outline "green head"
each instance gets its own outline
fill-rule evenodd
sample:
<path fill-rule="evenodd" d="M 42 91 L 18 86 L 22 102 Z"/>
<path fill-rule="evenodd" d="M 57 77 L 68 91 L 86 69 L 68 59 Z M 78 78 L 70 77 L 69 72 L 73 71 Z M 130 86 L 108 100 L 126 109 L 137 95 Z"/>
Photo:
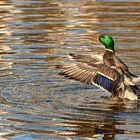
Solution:
<path fill-rule="evenodd" d="M 107 49 L 111 51 L 115 52 L 114 47 L 114 42 L 112 37 L 108 35 L 104 34 L 100 36 L 99 35 L 99 40 L 105 47 Z"/>

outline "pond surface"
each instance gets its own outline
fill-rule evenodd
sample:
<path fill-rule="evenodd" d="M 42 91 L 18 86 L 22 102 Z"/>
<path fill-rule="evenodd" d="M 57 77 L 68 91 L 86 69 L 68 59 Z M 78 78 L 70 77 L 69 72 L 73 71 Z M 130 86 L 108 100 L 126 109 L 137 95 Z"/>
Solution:
<path fill-rule="evenodd" d="M 93 86 L 88 86 L 79 82 L 62 77 L 58 75 L 59 70 L 55 69 L 55 65 L 64 62 L 69 61 L 68 53 L 78 53 L 85 54 L 103 51 L 99 42 L 91 42 L 88 38 L 97 36 L 103 33 L 109 34 L 115 39 L 116 53 L 129 67 L 132 73 L 140 76 L 140 1 L 138 0 L 110 0 L 24 0 L 1 0 L 0 3 L 0 113 L 0 140 L 53 140 L 51 139 L 61 140 L 125 140 L 140 139 L 140 101 L 124 103 L 118 103 L 109 101 L 102 96 L 110 96 L 103 91 Z"/>

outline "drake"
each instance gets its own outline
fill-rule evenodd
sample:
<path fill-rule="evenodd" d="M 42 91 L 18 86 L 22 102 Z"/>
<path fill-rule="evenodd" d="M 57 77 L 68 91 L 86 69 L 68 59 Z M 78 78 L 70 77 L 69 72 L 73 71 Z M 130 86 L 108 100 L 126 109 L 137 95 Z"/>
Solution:
<path fill-rule="evenodd" d="M 105 50 L 104 54 L 99 56 L 100 55 L 93 54 L 95 55 L 78 55 L 70 53 L 70 56 L 78 62 L 61 65 L 59 65 L 56 67 L 63 70 L 60 74 L 71 79 L 74 79 L 82 82 L 88 84 L 92 84 L 105 90 L 111 93 L 111 99 L 119 101 L 121 101 L 124 99 L 133 100 L 133 101 L 138 99 L 137 95 L 136 94 L 139 89 L 136 83 L 140 81 L 140 77 L 138 77 L 132 74 L 129 70 L 127 66 L 115 55 L 114 42 L 113 38 L 108 35 L 104 34 L 100 36 L 99 36 L 98 40 L 105 46 Z M 95 38 L 90 39 L 95 41 Z"/>

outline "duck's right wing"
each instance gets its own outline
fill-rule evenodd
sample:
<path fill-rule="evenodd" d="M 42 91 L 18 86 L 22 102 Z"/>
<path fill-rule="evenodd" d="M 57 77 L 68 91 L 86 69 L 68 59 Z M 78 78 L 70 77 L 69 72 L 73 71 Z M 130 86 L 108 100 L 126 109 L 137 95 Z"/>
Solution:
<path fill-rule="evenodd" d="M 85 63 L 82 63 L 78 62 L 76 63 L 70 64 L 66 64 L 57 66 L 57 68 L 62 69 L 64 70 L 60 73 L 60 74 L 71 79 L 74 79 L 82 82 L 88 84 L 92 84 L 102 88 L 105 90 L 109 91 L 111 93 L 113 92 L 116 82 L 120 82 L 121 81 L 121 77 L 120 73 L 119 73 L 115 70 L 103 64 L 99 64 L 89 65 Z"/>

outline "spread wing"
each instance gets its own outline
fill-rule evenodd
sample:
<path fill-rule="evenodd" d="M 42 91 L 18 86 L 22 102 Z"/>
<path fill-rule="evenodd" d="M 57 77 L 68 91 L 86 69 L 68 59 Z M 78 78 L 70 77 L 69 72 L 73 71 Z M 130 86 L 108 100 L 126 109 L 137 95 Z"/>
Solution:
<path fill-rule="evenodd" d="M 115 70 L 103 64 L 99 64 L 89 65 L 85 63 L 82 63 L 78 62 L 76 63 L 64 65 L 60 65 L 56 67 L 64 70 L 60 73 L 60 74 L 71 79 L 74 79 L 82 82 L 88 84 L 92 84 L 102 88 L 112 93 L 115 87 L 115 83 L 121 80 L 121 75 Z"/>
<path fill-rule="evenodd" d="M 91 65 L 92 64 L 98 64 L 103 63 L 103 54 L 97 55 L 98 54 L 94 55 L 79 55 L 71 53 L 68 55 L 73 56 L 71 57 L 77 61 L 77 62 L 81 62 L 86 63 Z"/>

